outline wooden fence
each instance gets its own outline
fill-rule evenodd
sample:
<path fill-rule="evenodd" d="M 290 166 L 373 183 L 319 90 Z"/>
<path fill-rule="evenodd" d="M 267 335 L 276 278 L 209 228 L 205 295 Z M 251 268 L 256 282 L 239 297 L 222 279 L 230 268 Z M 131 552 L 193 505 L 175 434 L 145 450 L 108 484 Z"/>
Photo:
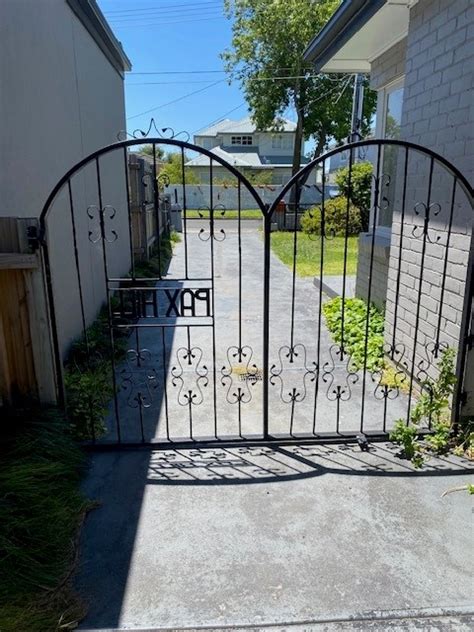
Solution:
<path fill-rule="evenodd" d="M 28 399 L 34 399 L 44 402 L 55 402 L 57 393 L 55 377 L 50 328 L 41 260 L 34 247 L 34 238 L 37 227 L 37 219 L 0 218 L 0 404 L 16 404 Z"/>

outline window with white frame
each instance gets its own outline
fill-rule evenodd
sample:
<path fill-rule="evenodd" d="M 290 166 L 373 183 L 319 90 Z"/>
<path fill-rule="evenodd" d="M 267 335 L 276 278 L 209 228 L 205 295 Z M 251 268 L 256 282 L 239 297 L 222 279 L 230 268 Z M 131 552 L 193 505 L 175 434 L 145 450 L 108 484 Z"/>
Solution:
<path fill-rule="evenodd" d="M 231 136 L 231 145 L 253 145 L 253 137 L 250 135 L 234 135 L 236 136 Z"/>
<path fill-rule="evenodd" d="M 394 139 L 400 138 L 402 111 L 404 91 L 404 77 L 386 86 L 379 93 L 377 107 L 376 136 L 381 138 Z M 391 146 L 383 148 L 381 171 L 389 180 L 388 190 L 386 191 L 387 205 L 381 205 L 377 223 L 379 232 L 385 232 L 389 233 L 391 229 L 397 182 L 397 161 L 399 153 L 397 146 Z"/>
<path fill-rule="evenodd" d="M 277 135 L 272 135 L 272 149 L 283 149 L 288 150 L 293 148 L 293 137 L 289 134 L 281 134 Z"/>

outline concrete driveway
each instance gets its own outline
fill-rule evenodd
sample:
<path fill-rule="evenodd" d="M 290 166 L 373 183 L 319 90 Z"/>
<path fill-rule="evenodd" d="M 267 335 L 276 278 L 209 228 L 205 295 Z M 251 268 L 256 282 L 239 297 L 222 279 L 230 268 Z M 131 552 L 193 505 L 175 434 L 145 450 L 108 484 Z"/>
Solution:
<path fill-rule="evenodd" d="M 90 608 L 81 630 L 151 630 L 211 627 L 220 630 L 247 627 L 264 630 L 469 630 L 473 630 L 472 549 L 472 499 L 466 492 L 442 493 L 473 480 L 466 462 L 452 457 L 433 459 L 423 472 L 414 472 L 408 463 L 399 460 L 392 445 L 376 444 L 368 454 L 353 446 L 251 448 L 155 452 L 141 451 L 93 454 L 85 491 L 103 504 L 89 515 L 83 532 L 77 587 Z"/>
<path fill-rule="evenodd" d="M 208 221 L 188 220 L 187 239 L 177 244 L 166 279 L 156 286 L 162 289 L 184 286 L 186 271 L 196 287 L 208 286 L 214 262 L 214 282 L 215 348 L 212 326 L 197 326 L 198 319 L 176 319 L 176 326 L 166 328 L 163 333 L 157 328 L 142 328 L 137 335 L 130 338 L 131 349 L 147 349 L 146 362 L 140 368 L 124 363 L 117 370 L 117 383 L 122 386 L 118 398 L 122 440 L 133 442 L 167 437 L 190 437 L 191 416 L 193 437 L 257 436 L 262 434 L 263 386 L 261 379 L 246 381 L 244 375 L 254 371 L 259 378 L 263 362 L 263 239 L 258 230 L 260 221 L 243 220 L 240 240 L 235 220 L 216 221 L 215 239 L 211 244 Z M 390 428 L 394 421 L 407 415 L 407 396 L 393 391 L 385 402 L 378 382 L 380 376 L 367 374 L 364 384 L 362 371 L 348 373 L 348 358 L 341 359 L 320 315 L 320 292 L 312 277 L 296 277 L 294 295 L 292 291 L 292 271 L 272 253 L 270 270 L 270 369 L 272 373 L 269 398 L 270 433 L 278 435 L 336 432 L 359 432 L 362 424 L 365 431 L 380 431 Z M 231 356 L 239 343 L 245 348 L 248 356 L 239 363 Z M 149 393 L 145 407 L 140 413 L 135 398 L 137 391 Z M 114 441 L 117 437 L 115 417 L 111 408 L 108 439 Z M 189 409 L 183 396 L 190 388 L 197 394 L 196 404 Z M 325 286 L 331 285 L 340 290 L 342 286 L 341 277 L 325 278 Z M 182 360 L 187 347 L 195 350 L 193 363 Z M 296 355 L 288 360 L 288 349 L 292 339 L 292 322 Z M 239 386 L 244 394 L 240 407 L 233 394 Z M 150 389 L 145 381 L 151 373 L 153 377 Z M 294 390 L 298 395 L 293 404 L 290 395 Z M 151 319 L 142 319 L 141 324 L 154 324 Z M 241 270 L 241 294 L 239 294 L 239 270 Z M 319 362 L 319 376 L 314 369 Z M 362 399 L 366 402 L 362 416 Z M 352 289 L 352 277 L 347 288 Z M 163 313 L 168 306 L 164 300 Z"/>

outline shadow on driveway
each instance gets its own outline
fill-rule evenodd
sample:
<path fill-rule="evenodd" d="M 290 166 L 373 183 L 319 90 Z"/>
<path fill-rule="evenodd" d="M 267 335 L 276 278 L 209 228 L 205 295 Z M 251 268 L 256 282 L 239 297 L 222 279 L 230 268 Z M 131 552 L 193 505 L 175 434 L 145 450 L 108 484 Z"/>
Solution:
<path fill-rule="evenodd" d="M 85 492 L 103 504 L 89 516 L 83 534 L 77 587 L 89 605 L 89 613 L 81 627 L 90 629 L 279 624 L 374 611 L 438 608 L 467 608 L 472 600 L 470 587 L 472 563 L 470 500 L 466 493 L 452 493 L 442 498 L 443 491 L 467 483 L 472 470 L 468 462 L 454 457 L 433 458 L 421 472 L 397 457 L 397 449 L 383 442 L 362 453 L 357 445 L 247 447 L 157 451 L 139 450 L 93 454 Z"/>

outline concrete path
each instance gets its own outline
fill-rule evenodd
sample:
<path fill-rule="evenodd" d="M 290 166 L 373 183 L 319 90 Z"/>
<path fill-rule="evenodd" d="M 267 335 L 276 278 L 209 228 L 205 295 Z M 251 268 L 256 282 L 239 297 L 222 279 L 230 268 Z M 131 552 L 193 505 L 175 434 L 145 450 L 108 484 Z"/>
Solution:
<path fill-rule="evenodd" d="M 241 264 L 239 260 L 239 238 L 236 220 L 216 221 L 216 241 L 209 240 L 209 221 L 189 220 L 187 238 L 177 245 L 166 280 L 157 285 L 164 290 L 168 287 L 183 287 L 187 262 L 189 278 L 194 279 L 194 287 L 208 287 L 213 265 L 215 279 L 214 302 L 215 330 L 208 326 L 197 326 L 198 319 L 176 319 L 175 327 L 167 327 L 163 334 L 159 328 L 142 328 L 137 336 L 130 339 L 132 357 L 117 370 L 117 381 L 121 388 L 118 399 L 122 440 L 134 442 L 166 437 L 257 436 L 262 434 L 263 402 L 263 384 L 261 378 L 263 359 L 263 238 L 257 228 L 261 222 L 243 221 L 240 243 Z M 318 289 L 311 278 L 296 278 L 294 296 L 292 292 L 292 271 L 272 254 L 270 274 L 270 390 L 269 403 L 270 433 L 289 435 L 334 432 L 382 431 L 390 428 L 395 420 L 406 415 L 407 397 L 402 393 L 390 392 L 386 401 L 379 383 L 380 376 L 348 371 L 348 357 L 340 358 L 321 316 Z M 117 432 L 114 413 L 111 408 L 108 439 L 116 440 Z M 136 398 L 138 392 L 145 394 L 145 407 L 140 411 Z M 234 353 L 240 343 L 245 350 L 245 356 L 237 360 Z M 143 361 L 137 368 L 136 361 L 137 352 L 144 349 Z M 186 396 L 190 389 L 195 396 L 192 406 L 188 406 Z M 293 341 L 295 356 L 290 359 L 288 352 Z M 241 265 L 241 295 L 239 295 L 239 269 Z M 185 353 L 188 347 L 193 349 L 192 359 Z M 145 319 L 142 324 L 153 325 L 153 319 Z M 168 304 L 165 300 L 162 308 L 164 314 Z M 240 387 L 240 405 L 237 395 Z"/>
<path fill-rule="evenodd" d="M 378 444 L 368 453 L 360 452 L 357 446 L 289 447 L 151 452 L 141 451 L 94 454 L 85 488 L 89 496 L 103 503 L 89 515 L 83 532 L 77 588 L 89 605 L 89 614 L 80 626 L 84 630 L 147 630 L 213 627 L 219 630 L 253 626 L 257 629 L 312 631 L 386 630 L 463 631 L 472 629 L 473 596 L 472 497 L 461 491 L 442 496 L 445 491 L 473 480 L 465 461 L 451 457 L 433 459 L 423 472 L 415 472 L 407 462 L 398 460 L 394 446 Z"/>

